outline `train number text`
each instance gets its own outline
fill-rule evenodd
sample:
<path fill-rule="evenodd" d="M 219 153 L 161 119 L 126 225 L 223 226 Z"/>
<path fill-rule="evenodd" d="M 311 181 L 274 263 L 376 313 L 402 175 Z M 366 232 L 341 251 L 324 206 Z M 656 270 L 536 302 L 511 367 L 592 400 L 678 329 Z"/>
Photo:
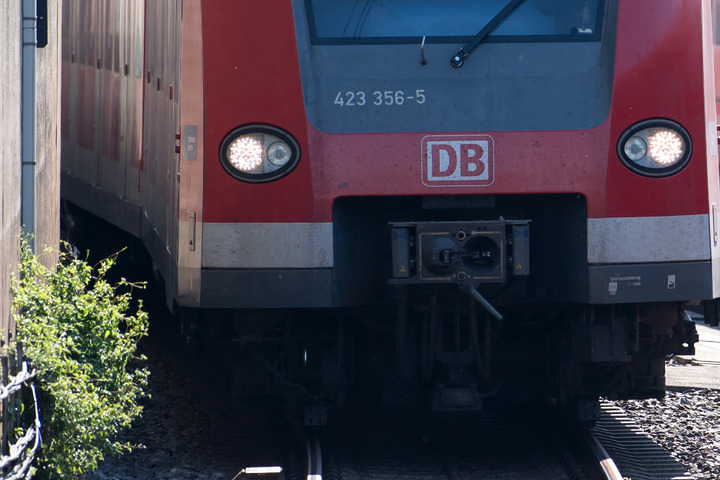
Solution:
<path fill-rule="evenodd" d="M 343 107 L 362 107 L 367 105 L 380 106 L 400 106 L 413 103 L 422 105 L 426 102 L 425 89 L 418 89 L 413 92 L 406 92 L 402 90 L 397 90 L 375 91 L 368 93 L 364 91 L 338 91 L 334 99 L 333 103 L 338 106 Z"/>

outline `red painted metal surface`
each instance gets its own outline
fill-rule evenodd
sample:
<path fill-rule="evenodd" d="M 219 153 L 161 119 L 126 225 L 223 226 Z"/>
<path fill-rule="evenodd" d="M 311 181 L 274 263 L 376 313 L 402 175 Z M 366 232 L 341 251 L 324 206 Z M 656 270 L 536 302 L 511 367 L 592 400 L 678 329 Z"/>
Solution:
<path fill-rule="evenodd" d="M 704 111 L 702 29 L 701 2 L 664 0 L 660 2 L 619 2 L 618 27 L 613 98 L 608 160 L 604 202 L 589 204 L 590 217 L 614 217 L 707 214 L 708 208 L 705 131 L 707 124 L 714 112 Z M 693 154 L 690 164 L 684 171 L 666 179 L 656 179 L 641 177 L 624 168 L 612 152 L 616 140 L 629 125 L 645 119 L 659 117 L 675 120 L 687 129 L 693 141 Z"/>
<path fill-rule="evenodd" d="M 286 0 L 246 0 L 238 2 L 203 1 L 204 62 L 205 76 L 205 142 L 206 147 L 204 213 L 204 222 L 254 221 L 259 222 L 304 222 L 330 220 L 315 213 L 311 160 L 305 131 L 306 125 L 291 3 Z M 256 123 L 271 124 L 284 129 L 295 136 L 303 153 L 302 160 L 291 176 L 269 184 L 254 185 L 240 182 L 229 176 L 217 161 L 219 145 L 226 134 L 236 127 Z"/>
<path fill-rule="evenodd" d="M 708 213 L 705 129 L 713 114 L 704 110 L 703 67 L 700 3 L 687 1 L 619 2 L 615 73 L 611 115 L 605 123 L 591 130 L 532 132 L 465 132 L 469 135 L 489 135 L 494 141 L 495 172 L 493 184 L 480 187 L 434 187 L 423 185 L 421 144 L 426 135 L 458 132 L 355 134 L 327 134 L 316 130 L 305 120 L 291 4 L 280 0 L 249 0 L 222 4 L 205 0 L 203 7 L 206 143 L 204 222 L 314 222 L 331 221 L 332 201 L 340 196 L 379 195 L 578 193 L 586 196 L 590 218 L 688 215 Z M 299 167 L 291 176 L 270 184 L 251 185 L 239 182 L 225 173 L 217 160 L 217 149 L 224 136 L 235 127 L 253 123 L 269 123 L 286 129 L 298 139 L 303 153 Z M 616 155 L 616 141 L 625 129 L 637 121 L 658 117 L 676 120 L 688 130 L 693 140 L 693 157 L 687 169 L 666 179 L 645 178 L 626 169 Z"/>

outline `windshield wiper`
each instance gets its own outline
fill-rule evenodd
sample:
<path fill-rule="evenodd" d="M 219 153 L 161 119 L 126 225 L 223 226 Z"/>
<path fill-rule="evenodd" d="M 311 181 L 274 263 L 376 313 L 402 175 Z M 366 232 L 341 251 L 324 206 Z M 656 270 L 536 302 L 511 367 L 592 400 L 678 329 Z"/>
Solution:
<path fill-rule="evenodd" d="M 451 65 L 455 68 L 460 68 L 464 63 L 464 61 L 472 52 L 476 48 L 483 42 L 492 31 L 518 7 L 525 1 L 523 0 L 510 0 L 510 2 L 485 25 L 473 38 L 473 39 L 460 49 L 456 55 L 451 60 Z"/>

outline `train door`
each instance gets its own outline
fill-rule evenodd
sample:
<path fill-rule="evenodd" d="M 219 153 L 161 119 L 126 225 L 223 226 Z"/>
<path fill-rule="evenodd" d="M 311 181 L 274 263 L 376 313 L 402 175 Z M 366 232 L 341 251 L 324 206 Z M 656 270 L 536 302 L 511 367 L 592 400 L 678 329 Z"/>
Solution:
<path fill-rule="evenodd" d="M 165 274 L 167 265 L 165 212 L 167 204 L 166 196 L 164 190 L 168 182 L 164 167 L 166 153 L 162 150 L 167 147 L 164 140 L 165 118 L 162 111 L 161 84 L 164 80 L 163 62 L 164 46 L 162 41 L 167 24 L 165 14 L 166 6 L 164 1 L 145 1 L 145 10 L 146 27 L 144 92 L 143 107 L 143 184 L 145 195 L 144 205 L 145 219 L 148 224 L 143 233 L 144 239 L 161 270 Z"/>
<path fill-rule="evenodd" d="M 79 0 L 66 0 L 66 7 L 62 9 L 63 18 L 62 23 L 62 61 L 61 78 L 63 95 L 61 97 L 61 131 L 63 170 L 77 170 L 77 150 L 76 146 L 77 124 L 77 112 L 76 108 L 78 91 L 78 66 L 77 61 L 80 29 L 78 25 L 79 21 L 77 10 L 73 5 Z"/>
<path fill-rule="evenodd" d="M 89 183 L 95 183 L 97 176 L 96 164 L 94 160 L 98 133 L 96 128 L 99 114 L 97 106 L 99 80 L 96 67 L 98 55 L 95 39 L 98 27 L 99 8 L 101 4 L 88 0 L 73 0 L 80 4 L 74 10 L 78 15 L 72 20 L 78 29 L 70 34 L 74 37 L 72 43 L 75 50 L 70 52 L 71 62 L 76 66 L 70 70 L 76 75 L 73 88 L 76 93 L 75 101 L 71 101 L 70 105 L 74 105 L 71 115 L 71 122 L 76 126 L 75 131 L 70 130 L 76 136 L 78 148 L 72 156 L 67 169 L 75 176 Z"/>
<path fill-rule="evenodd" d="M 122 9 L 122 30 L 125 34 L 121 40 L 121 67 L 123 71 L 121 91 L 121 117 L 122 131 L 126 133 L 121 143 L 120 157 L 124 173 L 123 196 L 134 204 L 141 204 L 142 184 L 141 180 L 142 156 L 142 123 L 144 36 L 144 15 L 143 2 L 139 0 L 127 0 Z"/>
<path fill-rule="evenodd" d="M 177 192 L 178 154 L 174 151 L 178 141 L 175 136 L 179 131 L 179 113 L 177 105 L 178 50 L 179 42 L 180 1 L 172 0 L 147 1 L 145 5 L 146 39 L 145 59 L 143 139 L 143 160 L 142 171 L 146 227 L 143 227 L 143 239 L 166 279 L 174 278 L 170 271 L 172 262 L 176 262 L 177 226 Z M 174 289 L 174 285 L 167 285 L 170 290 Z"/>
<path fill-rule="evenodd" d="M 101 33 L 100 55 L 97 61 L 97 68 L 101 78 L 100 85 L 100 122 L 97 130 L 99 142 L 97 184 L 105 191 L 119 197 L 123 198 L 123 167 L 120 156 L 120 147 L 123 140 L 120 127 L 121 115 L 121 85 L 122 77 L 120 67 L 120 35 L 123 0 L 106 0 L 96 6 L 102 14 L 102 21 L 99 26 Z"/>
<path fill-rule="evenodd" d="M 166 212 L 168 229 L 167 234 L 167 247 L 173 254 L 174 263 L 177 263 L 178 255 L 178 214 L 179 192 L 180 156 L 179 148 L 180 138 L 180 111 L 178 99 L 179 95 L 179 84 L 181 56 L 180 51 L 181 39 L 181 14 L 182 2 L 170 0 L 167 15 L 168 24 L 167 39 L 166 74 L 167 79 L 165 97 L 167 101 L 167 115 L 168 121 L 166 134 L 169 160 L 167 166 L 169 173 L 169 204 Z"/>

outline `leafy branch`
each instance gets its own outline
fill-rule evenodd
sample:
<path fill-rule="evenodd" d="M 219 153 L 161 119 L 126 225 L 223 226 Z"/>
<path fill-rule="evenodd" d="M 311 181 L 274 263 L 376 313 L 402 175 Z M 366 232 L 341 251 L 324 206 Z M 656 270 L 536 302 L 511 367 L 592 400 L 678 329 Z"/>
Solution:
<path fill-rule="evenodd" d="M 131 447 L 118 441 L 117 435 L 129 427 L 143 412 L 139 400 L 144 396 L 149 372 L 144 368 L 133 368 L 129 363 L 134 359 L 138 341 L 148 333 L 148 319 L 140 301 L 135 315 L 125 314 L 132 304 L 132 291 L 145 285 L 121 280 L 113 285 L 105 278 L 109 270 L 116 262 L 117 255 L 109 257 L 92 266 L 74 256 L 69 245 L 64 244 L 59 256 L 60 262 L 54 270 L 45 268 L 23 239 L 21 246 L 21 260 L 18 279 L 13 278 L 14 309 L 16 313 L 17 340 L 24 344 L 26 356 L 38 373 L 40 411 L 43 422 L 43 446 L 40 451 L 38 468 L 41 477 L 50 479 L 71 477 L 96 468 L 106 455 L 130 451 Z"/>

